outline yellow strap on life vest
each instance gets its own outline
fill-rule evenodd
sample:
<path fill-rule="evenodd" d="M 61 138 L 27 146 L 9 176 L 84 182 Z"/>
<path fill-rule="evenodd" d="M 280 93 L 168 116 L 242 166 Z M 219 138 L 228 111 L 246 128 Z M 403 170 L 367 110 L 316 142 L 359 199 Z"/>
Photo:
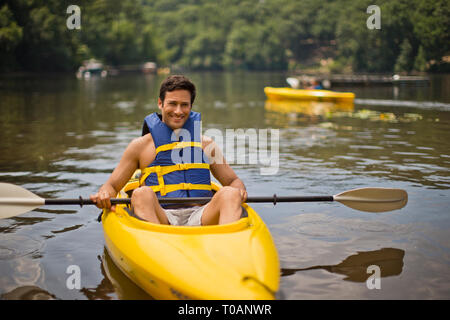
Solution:
<path fill-rule="evenodd" d="M 163 195 L 178 190 L 212 190 L 212 186 L 211 185 L 201 184 L 181 183 L 179 184 L 163 185 L 162 187 L 161 185 L 155 186 L 150 186 L 155 193 L 160 192 L 162 196 Z"/>
<path fill-rule="evenodd" d="M 140 178 L 140 184 L 143 185 L 145 180 L 152 173 L 156 173 L 159 177 L 160 175 L 162 176 L 175 171 L 193 169 L 209 169 L 210 167 L 211 166 L 207 163 L 189 163 L 185 164 L 179 164 L 168 166 L 156 166 L 144 168 L 142 171 L 142 174 Z"/>
<path fill-rule="evenodd" d="M 200 142 L 187 141 L 185 142 L 176 142 L 159 146 L 156 150 L 156 154 L 157 154 L 162 151 L 166 151 L 178 148 L 193 147 L 197 147 L 202 148 L 202 143 Z"/>
<path fill-rule="evenodd" d="M 160 192 L 162 196 L 166 195 L 169 192 L 167 188 L 170 185 L 165 185 L 163 177 L 166 174 L 176 171 L 192 169 L 209 169 L 210 167 L 208 163 L 188 163 L 184 164 L 178 164 L 170 166 L 158 166 L 148 167 L 142 170 L 142 175 L 140 179 L 140 185 L 144 185 L 146 178 L 152 173 L 157 173 L 158 182 L 159 186 L 150 186 L 153 187 L 158 187 Z M 201 188 L 192 188 L 199 190 L 211 190 L 209 185 L 209 189 Z M 193 184 L 188 183 L 187 185 L 198 186 Z M 179 188 L 174 190 L 184 189 L 185 188 Z M 206 186 L 204 185 L 198 185 L 199 186 Z M 193 190 L 191 189 L 185 189 L 187 190 Z M 184 184 L 179 184 L 180 186 Z M 172 186 L 178 185 L 177 184 Z"/>

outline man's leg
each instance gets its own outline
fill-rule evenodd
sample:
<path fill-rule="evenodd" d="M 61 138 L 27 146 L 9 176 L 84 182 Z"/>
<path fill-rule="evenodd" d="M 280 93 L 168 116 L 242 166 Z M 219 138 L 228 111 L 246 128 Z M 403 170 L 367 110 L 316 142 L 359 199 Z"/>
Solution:
<path fill-rule="evenodd" d="M 204 210 L 201 221 L 202 221 L 202 225 L 206 225 L 223 224 L 230 223 L 239 220 L 242 212 L 240 191 L 238 189 L 230 187 L 223 187 L 215 194 Z"/>
<path fill-rule="evenodd" d="M 164 210 L 159 204 L 157 197 L 154 191 L 149 187 L 144 186 L 134 190 L 132 195 L 131 202 L 134 213 L 139 217 L 145 220 L 153 223 L 162 224 L 170 224 Z"/>

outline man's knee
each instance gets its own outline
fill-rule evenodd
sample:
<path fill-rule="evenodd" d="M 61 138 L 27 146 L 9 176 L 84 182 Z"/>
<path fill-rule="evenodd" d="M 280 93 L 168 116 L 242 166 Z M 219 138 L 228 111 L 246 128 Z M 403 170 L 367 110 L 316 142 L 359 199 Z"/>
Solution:
<path fill-rule="evenodd" d="M 155 192 L 149 187 L 144 186 L 136 189 L 133 192 L 131 200 L 131 203 L 134 214 L 143 220 L 154 223 L 163 223 L 168 224 L 168 221 L 166 217 L 158 214 L 158 209 L 157 205 L 158 201 Z"/>
<path fill-rule="evenodd" d="M 142 187 L 140 187 L 134 190 L 132 196 L 132 202 L 133 202 L 145 199 L 147 201 L 151 199 L 155 199 L 157 198 L 155 193 L 150 187 L 144 186 Z"/>
<path fill-rule="evenodd" d="M 231 202 L 238 202 L 240 203 L 241 198 L 240 191 L 239 189 L 227 186 L 225 186 L 218 191 L 218 195 L 222 201 Z"/>

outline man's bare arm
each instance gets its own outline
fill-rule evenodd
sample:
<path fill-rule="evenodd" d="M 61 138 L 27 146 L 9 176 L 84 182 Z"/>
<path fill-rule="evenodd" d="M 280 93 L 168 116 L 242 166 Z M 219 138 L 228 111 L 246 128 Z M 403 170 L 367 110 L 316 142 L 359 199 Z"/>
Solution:
<path fill-rule="evenodd" d="M 97 193 L 89 197 L 96 203 L 99 208 L 111 208 L 110 198 L 115 196 L 126 184 L 134 172 L 139 166 L 139 157 L 140 151 L 144 146 L 144 142 L 142 137 L 135 139 L 129 144 L 125 150 L 119 163 L 112 173 L 109 178 L 100 188 Z"/>

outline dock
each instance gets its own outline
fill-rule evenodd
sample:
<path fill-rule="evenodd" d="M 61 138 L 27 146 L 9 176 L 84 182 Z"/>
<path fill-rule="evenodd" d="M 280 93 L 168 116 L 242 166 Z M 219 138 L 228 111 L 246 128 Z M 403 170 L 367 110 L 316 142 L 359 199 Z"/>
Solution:
<path fill-rule="evenodd" d="M 429 83 L 429 78 L 425 76 L 411 76 L 389 75 L 330 75 L 328 79 L 332 85 L 385 85 L 406 84 L 421 85 L 425 85 Z"/>
<path fill-rule="evenodd" d="M 381 85 L 429 85 L 429 77 L 425 76 L 415 76 L 387 75 L 361 74 L 352 74 L 348 75 L 344 74 L 318 75 L 305 75 L 290 76 L 288 83 L 297 84 L 297 87 L 303 87 L 314 81 L 316 81 L 320 83 L 324 89 L 328 89 L 334 86 L 358 86 Z M 291 79 L 297 79 L 294 81 Z"/>

